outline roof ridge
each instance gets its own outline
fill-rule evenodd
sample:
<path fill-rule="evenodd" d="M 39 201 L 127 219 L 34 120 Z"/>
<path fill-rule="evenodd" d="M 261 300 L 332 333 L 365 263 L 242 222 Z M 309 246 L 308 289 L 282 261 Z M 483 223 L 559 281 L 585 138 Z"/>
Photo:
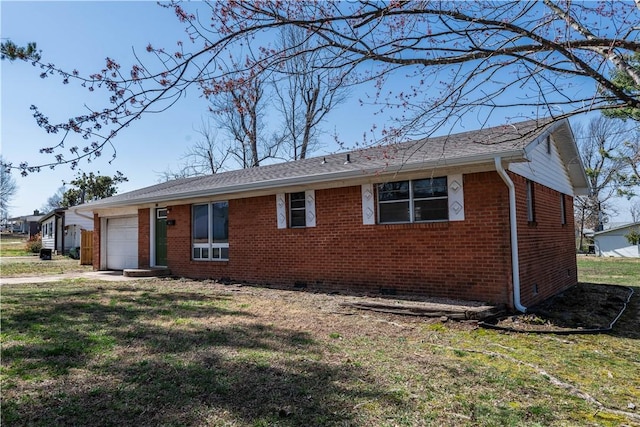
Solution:
<path fill-rule="evenodd" d="M 361 177 L 363 173 L 396 170 L 405 170 L 406 166 L 430 168 L 453 165 L 463 160 L 467 163 L 498 155 L 523 155 L 524 147 L 547 129 L 553 121 L 536 119 L 461 132 L 389 144 L 383 144 L 285 162 L 171 180 L 89 203 L 86 208 L 113 205 L 142 203 L 160 199 L 173 200 L 182 198 L 226 193 L 270 188 L 274 186 L 309 184 L 316 182 Z"/>

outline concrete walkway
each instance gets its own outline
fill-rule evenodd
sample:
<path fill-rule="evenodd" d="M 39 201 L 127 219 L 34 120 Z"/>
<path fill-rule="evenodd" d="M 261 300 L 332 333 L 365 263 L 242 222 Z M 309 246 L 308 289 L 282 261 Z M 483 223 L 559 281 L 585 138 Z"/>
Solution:
<path fill-rule="evenodd" d="M 99 280 L 115 282 L 126 281 L 132 281 L 148 279 L 147 277 L 127 277 L 123 275 L 122 271 L 90 271 L 86 272 L 66 273 L 65 274 L 55 275 L 30 276 L 14 277 L 4 278 L 6 277 L 0 277 L 0 285 L 36 283 L 47 283 L 70 279 L 76 279 Z"/>

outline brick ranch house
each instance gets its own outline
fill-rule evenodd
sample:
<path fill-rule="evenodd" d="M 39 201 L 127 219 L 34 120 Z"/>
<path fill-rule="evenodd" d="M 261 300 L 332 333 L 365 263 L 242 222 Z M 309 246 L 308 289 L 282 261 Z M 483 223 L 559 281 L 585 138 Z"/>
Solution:
<path fill-rule="evenodd" d="M 577 283 L 577 269 L 574 245 L 573 196 L 588 192 L 588 184 L 569 123 L 528 121 L 475 131 L 248 169 L 170 181 L 101 200 L 79 207 L 94 214 L 94 270 L 168 267 L 175 276 L 234 280 L 262 285 L 328 291 L 392 294 L 406 296 L 433 296 L 501 303 L 519 311 Z"/>

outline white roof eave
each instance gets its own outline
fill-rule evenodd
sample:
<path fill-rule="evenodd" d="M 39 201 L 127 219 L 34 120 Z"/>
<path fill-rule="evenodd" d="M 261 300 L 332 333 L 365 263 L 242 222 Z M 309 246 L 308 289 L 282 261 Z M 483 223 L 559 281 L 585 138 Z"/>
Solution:
<path fill-rule="evenodd" d="M 282 178 L 245 183 L 215 188 L 202 189 L 174 194 L 133 198 L 129 200 L 122 200 L 110 202 L 106 199 L 94 203 L 90 203 L 76 207 L 79 212 L 86 212 L 101 209 L 149 204 L 153 203 L 170 202 L 220 195 L 245 193 L 254 191 L 271 189 L 276 190 L 280 188 L 309 185 L 344 180 L 355 180 L 367 175 L 381 177 L 424 170 L 444 168 L 461 167 L 493 162 L 496 157 L 500 157 L 506 163 L 526 161 L 523 149 L 515 149 L 503 152 L 456 158 L 452 160 L 442 159 L 420 163 L 409 163 L 388 167 L 381 173 L 379 168 L 352 169 L 344 171 Z"/>

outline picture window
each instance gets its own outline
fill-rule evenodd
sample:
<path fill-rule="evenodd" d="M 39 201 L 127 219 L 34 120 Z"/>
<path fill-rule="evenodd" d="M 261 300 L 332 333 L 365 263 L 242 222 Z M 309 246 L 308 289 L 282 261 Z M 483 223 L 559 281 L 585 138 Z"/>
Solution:
<path fill-rule="evenodd" d="M 378 223 L 405 223 L 439 221 L 448 220 L 448 204 L 447 181 L 446 177 L 400 181 L 378 184 L 377 188 L 378 204 Z"/>
<path fill-rule="evenodd" d="M 192 258 L 195 260 L 228 260 L 229 256 L 228 221 L 228 201 L 193 206 L 192 211 Z"/>

